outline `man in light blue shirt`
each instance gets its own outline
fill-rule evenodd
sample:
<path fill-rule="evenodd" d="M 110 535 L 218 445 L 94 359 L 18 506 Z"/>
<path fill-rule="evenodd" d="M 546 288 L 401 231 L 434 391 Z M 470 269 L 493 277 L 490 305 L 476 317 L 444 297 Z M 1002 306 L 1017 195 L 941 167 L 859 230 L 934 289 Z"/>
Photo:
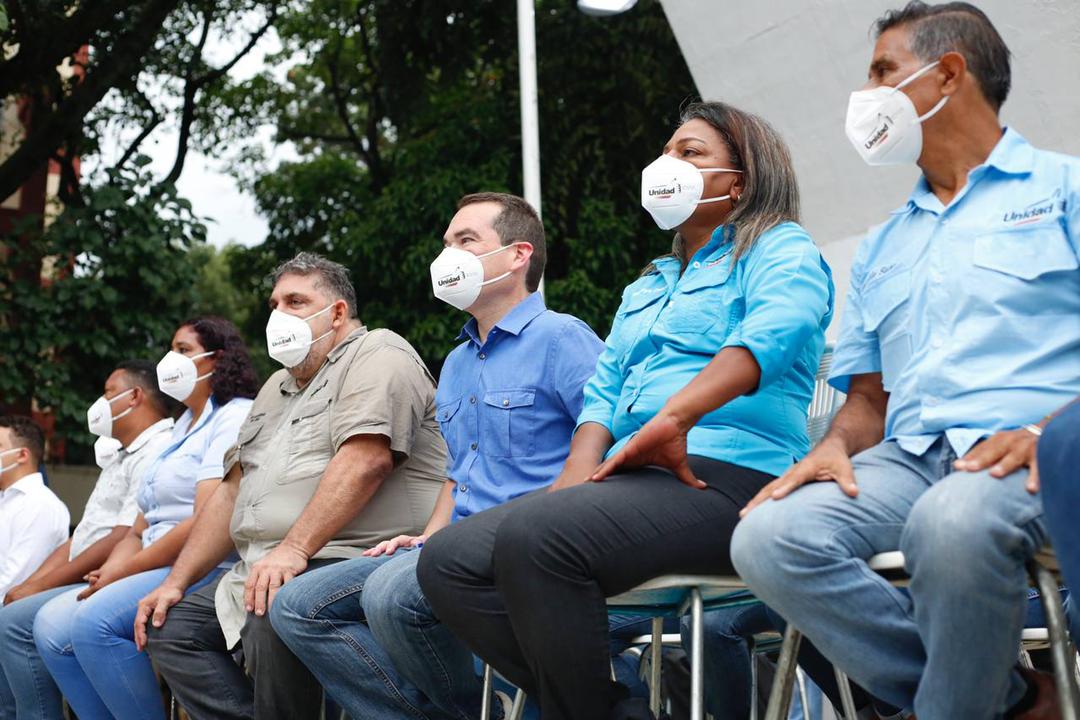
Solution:
<path fill-rule="evenodd" d="M 733 562 L 755 593 L 806 634 L 822 652 L 873 694 L 926 720 L 939 718 L 1052 717 L 1056 695 L 1048 675 L 1014 669 L 1027 601 L 1025 563 L 1046 541 L 1041 498 L 1028 470 L 1044 418 L 1080 393 L 1080 159 L 1035 149 L 1014 130 L 1001 127 L 997 114 L 1009 90 L 1009 51 L 984 13 L 961 2 L 938 7 L 913 3 L 880 19 L 867 90 L 853 94 L 847 133 L 870 164 L 916 159 L 924 174 L 908 201 L 866 239 L 858 251 L 830 382 L 849 396 L 827 436 L 813 453 L 755 497 L 733 540 Z M 911 578 L 909 597 L 869 570 L 865 561 L 874 554 L 902 549 Z"/>
<path fill-rule="evenodd" d="M 351 717 L 454 719 L 479 715 L 481 692 L 471 652 L 438 621 L 419 587 L 415 570 L 422 544 L 432 534 L 455 521 L 549 485 L 561 471 L 583 401 L 583 391 L 604 344 L 581 319 L 547 310 L 538 288 L 547 257 L 541 220 L 523 199 L 511 195 L 484 193 L 464 197 L 444 236 L 445 249 L 431 268 L 435 293 L 473 316 L 457 338 L 462 342 L 445 360 L 436 394 L 436 416 L 448 448 L 448 478 L 423 535 L 403 535 L 380 544 L 361 557 L 301 575 L 281 590 L 270 611 L 275 630 Z M 448 299 L 442 277 L 450 277 L 457 294 Z M 339 632 L 327 634 L 321 628 L 331 622 Z"/>

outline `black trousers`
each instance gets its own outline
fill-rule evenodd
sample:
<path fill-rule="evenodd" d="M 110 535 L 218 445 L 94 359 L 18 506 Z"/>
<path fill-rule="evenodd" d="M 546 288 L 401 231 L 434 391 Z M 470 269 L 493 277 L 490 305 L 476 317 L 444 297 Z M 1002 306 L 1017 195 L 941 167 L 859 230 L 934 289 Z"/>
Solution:
<path fill-rule="evenodd" d="M 419 582 L 439 618 L 488 663 L 539 701 L 544 720 L 599 720 L 622 717 L 623 689 L 610 680 L 608 616 L 605 599 L 657 576 L 674 573 L 721 574 L 733 572 L 728 547 L 741 508 L 772 478 L 764 473 L 694 455 L 689 460 L 694 473 L 710 486 L 702 491 L 682 484 L 668 471 L 647 468 L 552 493 L 534 493 L 463 520 L 436 533 L 422 548 L 418 569 Z"/>
<path fill-rule="evenodd" d="M 322 688 L 312 674 L 274 632 L 268 615 L 258 616 L 250 612 L 240 634 L 246 670 L 237 663 L 228 647 L 216 615 L 214 598 L 218 580 L 188 595 L 169 611 L 165 624 L 160 628 L 149 627 L 147 651 L 179 703 L 194 720 L 319 720 L 322 703 Z M 311 561 L 308 570 L 314 569 L 337 560 Z"/>

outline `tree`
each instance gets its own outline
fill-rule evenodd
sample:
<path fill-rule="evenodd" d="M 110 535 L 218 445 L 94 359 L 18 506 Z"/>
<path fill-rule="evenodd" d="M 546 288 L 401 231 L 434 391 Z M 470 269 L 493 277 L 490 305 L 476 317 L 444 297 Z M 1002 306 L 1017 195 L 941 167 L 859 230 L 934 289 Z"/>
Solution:
<path fill-rule="evenodd" d="M 461 194 L 481 190 L 521 191 L 515 18 L 504 2 L 435 0 L 313 0 L 286 8 L 276 24 L 285 49 L 273 60 L 287 67 L 284 82 L 269 71 L 236 91 L 276 128 L 279 140 L 294 142 L 303 159 L 256 178 L 253 185 L 261 209 L 270 221 L 270 238 L 235 268 L 252 289 L 275 263 L 302 249 L 317 250 L 351 267 L 363 318 L 368 324 L 391 327 L 407 337 L 434 368 L 440 365 L 465 317 L 431 298 L 427 266 L 441 248 L 441 235 Z M 673 128 L 680 104 L 694 91 L 692 81 L 658 2 L 642 2 L 634 12 L 607 20 L 584 16 L 567 0 L 539 0 L 537 10 L 544 218 L 549 240 L 547 299 L 551 307 L 577 314 L 602 333 L 607 330 L 622 287 L 652 258 L 670 248 L 670 238 L 657 231 L 639 207 L 639 170 L 658 154 Z M 253 334 L 266 317 L 261 311 L 251 318 Z"/>

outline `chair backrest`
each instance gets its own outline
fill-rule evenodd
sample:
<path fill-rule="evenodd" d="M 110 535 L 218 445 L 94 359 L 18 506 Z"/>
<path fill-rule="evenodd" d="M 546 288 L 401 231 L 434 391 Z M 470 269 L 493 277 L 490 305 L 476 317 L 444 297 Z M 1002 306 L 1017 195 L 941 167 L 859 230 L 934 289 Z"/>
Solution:
<path fill-rule="evenodd" d="M 823 352 L 815 380 L 814 393 L 809 408 L 807 426 L 807 430 L 811 446 L 816 445 L 822 438 L 826 432 L 834 416 L 844 401 L 844 395 L 828 385 L 827 380 L 832 365 L 833 347 L 827 344 Z"/>

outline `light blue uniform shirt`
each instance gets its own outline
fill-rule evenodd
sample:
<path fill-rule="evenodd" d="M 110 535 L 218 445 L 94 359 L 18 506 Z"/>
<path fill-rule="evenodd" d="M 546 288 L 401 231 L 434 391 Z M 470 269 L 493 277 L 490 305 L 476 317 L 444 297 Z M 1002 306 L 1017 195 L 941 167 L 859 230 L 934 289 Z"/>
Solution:
<path fill-rule="evenodd" d="M 196 485 L 203 480 L 223 478 L 223 460 L 225 453 L 236 444 L 239 429 L 252 404 L 252 399 L 236 398 L 218 408 L 210 398 L 193 428 L 191 424 L 192 414 L 188 409 L 173 426 L 171 441 L 147 469 L 138 492 L 138 504 L 149 526 L 142 536 L 143 546 L 147 547 L 193 513 Z"/>
<path fill-rule="evenodd" d="M 723 347 L 744 347 L 753 354 L 761 370 L 759 389 L 705 415 L 688 434 L 688 452 L 778 476 L 809 450 L 806 431 L 807 413 L 827 326 L 831 320 L 834 290 L 830 271 L 808 234 L 798 224 L 787 222 L 762 234 L 748 253 L 732 264 L 731 227 L 719 226 L 709 242 L 696 253 L 680 277 L 680 261 L 672 256 L 655 261 L 656 268 L 627 287 L 593 378 L 585 388 L 585 406 L 578 423 L 595 422 L 609 429 L 616 441 L 609 454 L 616 452 L 677 392 L 688 385 Z"/>
<path fill-rule="evenodd" d="M 448 449 L 448 476 L 456 483 L 454 521 L 552 483 L 563 467 L 582 404 L 583 386 L 594 371 L 603 343 L 585 323 L 574 317 L 547 310 L 539 293 L 531 294 L 494 325 L 484 343 L 480 343 L 475 319 L 469 321 L 457 338 L 467 340 L 452 351 L 444 363 L 436 394 L 437 418 Z"/>
<path fill-rule="evenodd" d="M 1016 132 L 1008 129 L 985 162 L 970 171 L 967 184 L 945 208 L 922 177 L 906 204 L 864 240 L 855 257 L 841 335 L 836 348 L 830 383 L 846 392 L 852 375 L 880 372 L 889 398 L 884 437 L 921 456 L 943 433 L 960 456 L 988 434 L 1037 421 L 1080 393 L 1080 159 L 1035 149 Z"/>

